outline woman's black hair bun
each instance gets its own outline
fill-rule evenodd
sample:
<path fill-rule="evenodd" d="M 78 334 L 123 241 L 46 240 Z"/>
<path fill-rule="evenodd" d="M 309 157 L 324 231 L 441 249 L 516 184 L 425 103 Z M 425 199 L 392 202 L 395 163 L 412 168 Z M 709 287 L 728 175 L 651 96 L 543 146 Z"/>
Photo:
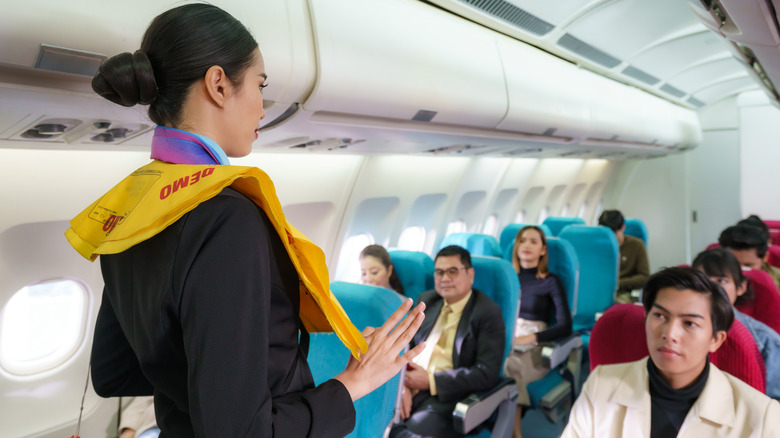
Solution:
<path fill-rule="evenodd" d="M 147 54 L 140 50 L 132 54 L 127 52 L 111 57 L 100 66 L 97 74 L 93 77 L 92 88 L 99 95 L 113 102 L 126 107 L 131 107 L 137 104 L 147 105 L 153 102 L 157 96 L 157 88 L 152 66 Z"/>

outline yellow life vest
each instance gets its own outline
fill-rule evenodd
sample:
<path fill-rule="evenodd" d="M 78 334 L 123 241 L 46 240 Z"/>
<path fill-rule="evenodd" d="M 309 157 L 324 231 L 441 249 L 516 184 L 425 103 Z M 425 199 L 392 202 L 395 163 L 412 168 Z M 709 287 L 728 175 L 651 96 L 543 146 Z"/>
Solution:
<path fill-rule="evenodd" d="M 300 318 L 309 332 L 335 332 L 356 358 L 367 350 L 366 342 L 329 289 L 329 277 L 323 251 L 286 221 L 272 181 L 264 171 L 253 167 L 218 165 L 194 165 L 172 164 L 156 160 L 135 171 L 74 218 L 65 234 L 71 245 L 85 258 L 94 261 L 98 255 L 119 253 L 157 234 L 203 202 L 215 196 L 229 186 L 250 198 L 265 212 L 282 241 L 301 280 L 300 295 Z"/>

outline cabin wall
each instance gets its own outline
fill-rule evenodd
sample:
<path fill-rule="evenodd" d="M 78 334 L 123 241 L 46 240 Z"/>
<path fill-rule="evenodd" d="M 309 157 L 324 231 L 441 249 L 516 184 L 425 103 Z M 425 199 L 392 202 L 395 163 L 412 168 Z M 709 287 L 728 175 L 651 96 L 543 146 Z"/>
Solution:
<path fill-rule="evenodd" d="M 780 110 L 769 103 L 765 95 L 761 91 L 741 94 L 738 104 L 739 114 L 740 166 L 741 198 L 741 212 L 743 217 L 753 214 L 757 214 L 764 219 L 780 220 L 780 205 L 777 201 L 777 189 L 769 175 L 776 175 L 780 161 L 780 148 L 777 144 L 777 128 L 780 124 Z"/>

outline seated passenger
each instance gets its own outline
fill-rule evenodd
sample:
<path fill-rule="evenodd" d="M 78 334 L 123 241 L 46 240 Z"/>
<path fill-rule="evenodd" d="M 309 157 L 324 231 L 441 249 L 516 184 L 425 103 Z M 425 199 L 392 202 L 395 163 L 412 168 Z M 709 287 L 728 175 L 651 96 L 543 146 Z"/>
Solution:
<path fill-rule="evenodd" d="M 745 224 L 727 227 L 721 234 L 719 238 L 719 242 L 720 246 L 727 249 L 732 252 L 743 267 L 765 271 L 770 275 L 779 291 L 780 291 L 780 268 L 769 265 L 767 261 L 768 255 L 768 240 L 760 228 Z"/>
<path fill-rule="evenodd" d="M 650 356 L 638 361 L 620 364 L 598 366 L 588 378 L 572 409 L 569 422 L 561 437 L 651 437 L 752 437 L 775 436 L 780 428 L 780 404 L 735 377 L 721 371 L 709 362 L 708 355 L 718 349 L 725 339 L 734 317 L 732 308 L 723 290 L 701 272 L 692 268 L 667 268 L 650 277 L 645 287 L 642 299 L 645 310 L 645 334 Z"/>
<path fill-rule="evenodd" d="M 634 301 L 631 296 L 631 291 L 641 289 L 647 280 L 650 272 L 647 253 L 643 241 L 636 237 L 624 234 L 625 228 L 624 218 L 621 212 L 617 210 L 605 210 L 599 217 L 599 225 L 606 226 L 614 231 L 620 248 L 620 267 L 618 288 L 616 302 L 624 303 Z"/>
<path fill-rule="evenodd" d="M 772 245 L 773 243 L 769 229 L 768 225 L 760 219 L 760 217 L 756 215 L 751 215 L 746 218 L 739 221 L 736 225 L 749 225 L 754 226 L 761 229 L 764 236 L 767 241 L 768 245 Z"/>
<path fill-rule="evenodd" d="M 504 368 L 505 375 L 514 379 L 518 388 L 517 413 L 515 417 L 514 438 L 522 437 L 521 420 L 524 407 L 530 406 L 530 398 L 526 388 L 527 384 L 542 378 L 551 370 L 543 364 L 540 342 L 551 341 L 571 334 L 572 326 L 570 310 L 565 291 L 558 277 L 548 271 L 547 242 L 543 231 L 538 226 L 527 226 L 518 231 L 513 248 L 512 263 L 517 272 L 521 287 L 520 306 L 514 332 L 513 351 L 507 359 Z M 547 324 L 554 315 L 555 325 L 548 328 Z"/>
<path fill-rule="evenodd" d="M 362 283 L 394 290 L 400 295 L 404 297 L 404 290 L 400 280 L 395 270 L 390 256 L 386 249 L 380 245 L 373 244 L 367 246 L 361 251 L 359 259 L 361 270 L 361 279 Z"/>
<path fill-rule="evenodd" d="M 733 254 L 727 250 L 720 248 L 702 252 L 695 259 L 692 266 L 708 275 L 712 280 L 723 288 L 727 295 L 732 306 L 752 300 L 752 291 L 749 286 L 747 278 L 743 274 L 739 263 Z M 747 327 L 753 337 L 766 365 L 766 395 L 780 401 L 780 357 L 780 335 L 775 330 L 734 308 L 735 318 Z"/>
<path fill-rule="evenodd" d="M 154 437 L 159 436 L 159 430 L 156 423 L 153 397 L 148 396 L 136 397 L 127 405 L 122 409 L 119 427 L 119 438 Z"/>
<path fill-rule="evenodd" d="M 418 299 L 426 305 L 425 319 L 411 342 L 412 347 L 425 341 L 425 348 L 407 368 L 403 393 L 401 417 L 404 421 L 394 426 L 390 433 L 390 437 L 459 437 L 453 427 L 452 413 L 456 404 L 471 393 L 491 389 L 498 381 L 505 344 L 505 328 L 500 307 L 486 295 L 472 287 L 475 275 L 469 252 L 460 246 L 451 245 L 440 250 L 435 259 L 435 291 L 423 292 Z"/>

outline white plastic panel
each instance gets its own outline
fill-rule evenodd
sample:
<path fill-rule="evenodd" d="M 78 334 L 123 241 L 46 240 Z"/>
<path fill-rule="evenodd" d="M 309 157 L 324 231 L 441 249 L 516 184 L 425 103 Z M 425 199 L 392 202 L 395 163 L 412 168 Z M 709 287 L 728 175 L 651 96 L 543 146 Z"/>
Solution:
<path fill-rule="evenodd" d="M 500 60 L 492 32 L 421 2 L 409 0 L 311 0 L 311 6 L 319 64 L 317 83 L 311 97 L 304 104 L 307 111 L 363 115 L 411 121 L 421 110 L 435 112 L 430 122 L 494 128 L 506 112 L 506 93 Z"/>
<path fill-rule="evenodd" d="M 709 59 L 727 56 L 724 52 L 724 45 L 722 38 L 700 25 L 701 31 L 662 43 L 642 52 L 630 60 L 632 65 L 649 73 L 663 80 L 679 72 L 682 66 L 695 65 Z"/>
<path fill-rule="evenodd" d="M 508 38 L 497 38 L 507 82 L 509 106 L 506 117 L 497 127 L 502 130 L 542 134 L 546 133 L 559 137 L 577 136 L 589 130 L 590 118 L 589 104 L 584 97 L 585 75 L 592 75 L 567 62 Z"/>
<path fill-rule="evenodd" d="M 698 65 L 668 79 L 667 82 L 674 87 L 692 92 L 712 84 L 736 77 L 746 77 L 747 73 L 744 66 L 735 59 L 730 57 Z"/>
<path fill-rule="evenodd" d="M 30 0 L 17 7 L 5 7 L 0 15 L 0 62 L 21 67 L 32 68 L 38 55 L 40 43 L 111 56 L 121 53 L 138 50 L 144 31 L 155 16 L 172 7 L 179 6 L 184 2 L 171 0 L 140 0 L 129 2 L 111 2 L 109 14 L 105 1 L 96 0 L 81 0 L 77 2 L 65 2 L 54 0 Z M 258 42 L 263 55 L 271 87 L 264 91 L 265 99 L 289 103 L 301 100 L 313 86 L 315 71 L 314 55 L 305 0 L 215 0 L 211 3 L 224 9 L 242 22 L 251 32 Z"/>

